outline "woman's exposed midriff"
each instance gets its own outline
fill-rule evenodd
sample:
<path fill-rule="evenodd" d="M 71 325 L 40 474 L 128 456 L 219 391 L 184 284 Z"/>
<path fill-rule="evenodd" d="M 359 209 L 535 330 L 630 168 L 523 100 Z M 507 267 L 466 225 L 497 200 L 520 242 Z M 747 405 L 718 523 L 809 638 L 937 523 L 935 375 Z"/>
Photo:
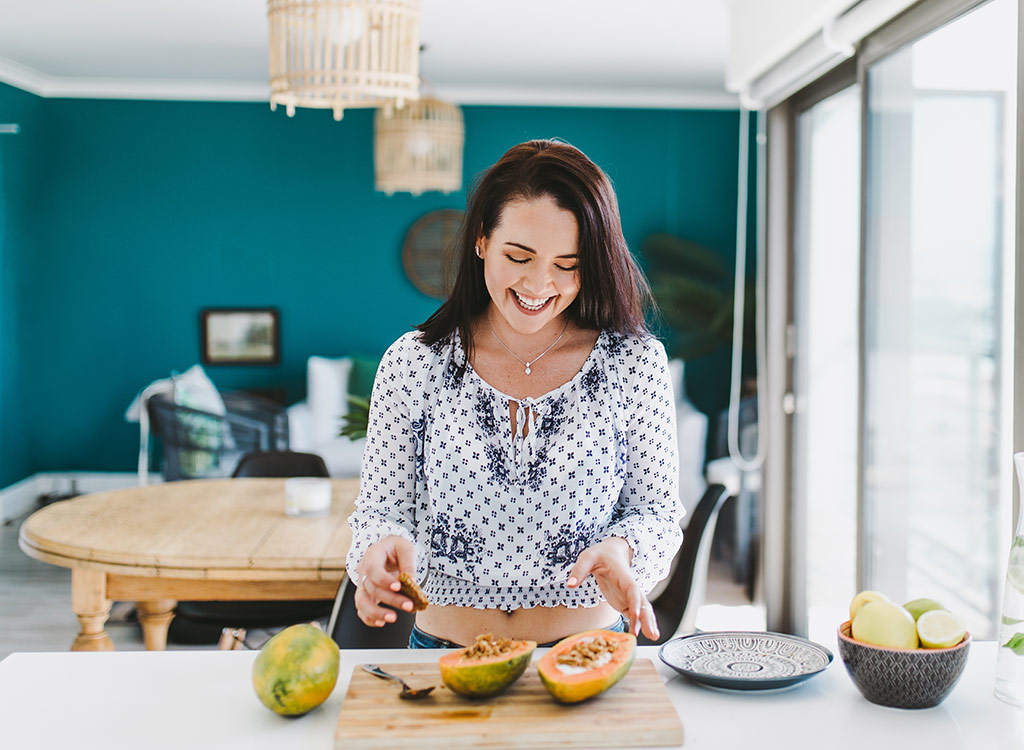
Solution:
<path fill-rule="evenodd" d="M 587 608 L 549 607 L 537 607 L 515 610 L 509 613 L 499 609 L 481 609 L 453 606 L 431 606 L 417 614 L 416 625 L 425 632 L 459 644 L 472 644 L 478 635 L 491 633 L 497 637 L 534 640 L 540 643 L 558 640 L 564 637 L 587 630 L 606 627 L 617 619 L 619 614 L 607 602 L 594 607 Z"/>

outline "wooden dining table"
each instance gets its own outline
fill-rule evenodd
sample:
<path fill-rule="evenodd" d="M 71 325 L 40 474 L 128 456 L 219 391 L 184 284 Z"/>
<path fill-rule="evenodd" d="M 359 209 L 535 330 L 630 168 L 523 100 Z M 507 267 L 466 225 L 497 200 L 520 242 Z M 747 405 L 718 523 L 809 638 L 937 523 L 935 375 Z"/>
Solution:
<path fill-rule="evenodd" d="M 284 479 L 240 478 L 175 482 L 96 493 L 56 503 L 34 513 L 22 525 L 18 541 L 22 550 L 35 559 L 72 569 L 71 605 L 81 628 L 70 649 L 74 651 L 110 651 L 115 646 L 104 629 L 113 601 L 136 601 L 147 650 L 163 650 L 177 601 L 220 601 L 333 599 L 343 578 L 351 534 L 347 521 L 358 493 L 358 479 L 332 479 L 332 502 L 329 514 L 321 519 L 286 516 Z"/>

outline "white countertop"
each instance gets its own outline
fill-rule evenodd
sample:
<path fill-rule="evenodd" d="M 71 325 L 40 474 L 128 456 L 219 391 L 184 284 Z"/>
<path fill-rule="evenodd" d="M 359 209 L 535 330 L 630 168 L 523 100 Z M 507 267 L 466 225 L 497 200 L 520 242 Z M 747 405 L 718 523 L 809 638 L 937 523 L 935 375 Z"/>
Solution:
<path fill-rule="evenodd" d="M 278 717 L 260 704 L 251 687 L 250 670 L 256 651 L 189 651 L 90 653 L 15 653 L 0 662 L 0 748 L 137 750 L 270 749 L 332 750 L 335 724 L 354 664 L 436 660 L 438 652 L 391 650 L 387 651 L 343 651 L 339 682 L 331 698 L 321 707 L 297 720 Z M 659 668 L 683 723 L 685 749 L 718 748 L 880 750 L 888 748 L 938 750 L 1024 748 L 1024 709 L 1012 708 L 992 696 L 996 643 L 974 642 L 965 672 L 950 696 L 937 708 L 910 711 L 880 707 L 866 702 L 854 688 L 838 655 L 828 670 L 788 690 L 744 693 L 714 690 L 692 684 L 661 663 L 655 647 L 640 647 L 638 656 L 652 659 Z"/>

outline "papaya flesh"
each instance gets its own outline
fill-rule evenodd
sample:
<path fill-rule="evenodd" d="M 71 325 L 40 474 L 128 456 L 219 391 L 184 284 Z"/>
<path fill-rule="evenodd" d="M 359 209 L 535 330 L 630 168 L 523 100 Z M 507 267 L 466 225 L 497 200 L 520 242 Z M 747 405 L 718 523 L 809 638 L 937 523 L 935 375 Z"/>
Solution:
<path fill-rule="evenodd" d="M 269 709 L 283 716 L 300 716 L 319 706 L 329 697 L 335 686 L 339 673 L 340 652 L 335 642 L 317 627 L 308 624 L 292 625 L 274 635 L 261 649 L 252 666 L 252 680 L 255 691 L 261 702 Z"/>
<path fill-rule="evenodd" d="M 505 690 L 525 672 L 537 645 L 535 641 L 515 640 L 504 638 L 495 639 L 490 633 L 478 637 L 474 645 L 442 656 L 439 660 L 440 671 L 442 682 L 455 693 L 471 698 L 485 698 L 493 696 Z"/>
<path fill-rule="evenodd" d="M 575 703 L 589 699 L 609 689 L 627 674 L 635 658 L 636 638 L 632 634 L 603 630 L 591 630 L 568 637 L 556 644 L 538 663 L 537 667 L 541 680 L 555 700 L 561 703 Z"/>

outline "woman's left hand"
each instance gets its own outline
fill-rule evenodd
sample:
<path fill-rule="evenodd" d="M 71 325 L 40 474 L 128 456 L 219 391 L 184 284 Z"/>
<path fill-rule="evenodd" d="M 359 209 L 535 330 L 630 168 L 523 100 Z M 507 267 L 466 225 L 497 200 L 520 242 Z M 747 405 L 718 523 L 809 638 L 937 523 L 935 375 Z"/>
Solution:
<path fill-rule="evenodd" d="M 569 588 L 577 588 L 588 575 L 593 575 L 607 602 L 627 619 L 630 633 L 637 635 L 642 631 L 649 639 L 657 640 L 660 636 L 653 608 L 633 578 L 630 567 L 632 551 L 625 539 L 617 537 L 610 537 L 582 551 L 570 573 L 567 583 Z"/>

